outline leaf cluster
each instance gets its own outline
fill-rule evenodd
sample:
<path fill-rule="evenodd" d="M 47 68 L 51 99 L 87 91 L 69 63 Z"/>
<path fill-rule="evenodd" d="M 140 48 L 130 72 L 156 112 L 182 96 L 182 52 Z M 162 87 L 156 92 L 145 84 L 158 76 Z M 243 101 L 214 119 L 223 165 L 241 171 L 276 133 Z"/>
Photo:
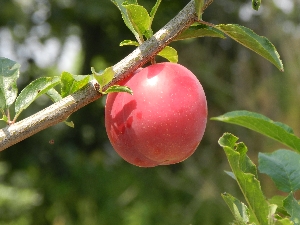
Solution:
<path fill-rule="evenodd" d="M 255 131 L 273 139 L 291 148 L 291 150 L 285 149 L 281 149 L 277 150 L 272 153 L 259 153 L 258 160 L 259 165 L 258 168 L 259 172 L 266 174 L 273 180 L 278 190 L 287 193 L 287 196 L 275 196 L 267 200 L 262 192 L 256 166 L 246 154 L 248 150 L 244 143 L 237 143 L 238 138 L 230 133 L 226 133 L 220 138 L 219 143 L 224 150 L 230 165 L 232 172 L 225 172 L 236 180 L 246 200 L 247 205 L 231 195 L 227 193 L 221 195 L 229 207 L 235 218 L 234 224 L 264 224 L 268 225 L 291 224 L 300 224 L 300 203 L 295 197 L 295 192 L 300 190 L 300 138 L 294 135 L 292 128 L 280 122 L 275 122 L 268 118 L 260 114 L 246 111 L 233 111 L 225 114 L 221 116 L 212 118 L 214 120 L 225 122 L 242 126 Z"/>
<path fill-rule="evenodd" d="M 283 64 L 277 51 L 273 44 L 265 37 L 260 36 L 250 29 L 237 24 L 223 24 L 215 25 L 202 20 L 202 15 L 204 11 L 212 2 L 212 0 L 195 0 L 195 10 L 198 20 L 191 26 L 178 35 L 174 40 L 175 41 L 201 37 L 213 37 L 224 38 L 227 36 L 270 61 L 272 63 L 281 71 L 283 71 Z M 129 40 L 125 40 L 120 43 L 120 46 L 126 46 L 130 45 L 137 46 L 141 45 L 144 41 L 151 38 L 153 34 L 153 31 L 151 27 L 155 15 L 162 0 L 157 0 L 151 11 L 148 13 L 144 7 L 138 4 L 137 0 L 126 1 L 122 0 L 111 0 L 119 9 L 125 24 L 134 35 L 137 41 Z M 169 46 L 167 46 L 157 54 L 171 62 L 176 63 L 178 62 L 178 55 L 176 50 Z M 252 0 L 253 9 L 258 10 L 262 1 Z M 152 63 L 156 62 L 153 59 Z"/>
<path fill-rule="evenodd" d="M 122 15 L 124 22 L 129 29 L 134 35 L 137 41 L 125 40 L 120 43 L 120 46 L 125 46 L 129 45 L 138 46 L 142 44 L 145 40 L 150 39 L 153 35 L 152 25 L 155 15 L 162 0 L 157 0 L 155 4 L 152 8 L 150 12 L 149 12 L 135 0 L 129 1 L 125 1 L 111 0 L 119 9 Z M 158 53 L 158 55 L 165 58 L 171 62 L 178 63 L 178 58 L 177 51 L 173 48 L 167 45 L 163 50 Z"/>
<path fill-rule="evenodd" d="M 55 102 L 66 96 L 75 92 L 84 86 L 93 79 L 97 80 L 99 87 L 95 86 L 97 90 L 103 94 L 114 92 L 127 92 L 133 94 L 129 88 L 116 85 L 109 87 L 103 92 L 103 87 L 111 82 L 114 77 L 114 72 L 112 67 L 107 68 L 101 73 L 97 73 L 92 67 L 92 76 L 88 75 L 80 76 L 64 72 L 59 76 L 38 78 L 23 89 L 17 97 L 18 90 L 16 83 L 19 76 L 19 71 L 20 65 L 10 59 L 1 58 L 0 63 L 1 72 L 0 77 L 0 110 L 2 114 L 2 119 L 9 124 L 15 122 L 23 110 L 24 110 L 35 100 L 43 94 L 47 95 Z M 182 40 L 199 37 L 214 37 L 225 38 L 226 35 L 241 44 L 266 58 L 278 68 L 283 71 L 283 66 L 278 53 L 273 44 L 266 38 L 258 35 L 248 28 L 235 24 L 225 24 L 215 25 L 202 21 L 202 15 L 204 10 L 212 1 L 199 0 L 195 2 L 195 11 L 198 16 L 198 21 L 178 35 L 174 40 Z M 135 0 L 111 0 L 119 9 L 126 25 L 135 36 L 138 41 L 126 40 L 120 43 L 121 46 L 130 45 L 138 46 L 148 39 L 152 38 L 153 32 L 151 26 L 158 8 L 162 0 L 157 0 L 150 12 L 149 12 Z M 178 60 L 178 55 L 176 50 L 169 46 L 167 46 L 157 54 L 176 64 Z M 9 108 L 15 101 L 15 116 L 11 119 Z M 61 93 L 59 94 L 54 87 L 61 83 Z M 254 5 L 259 6 L 261 1 L 255 1 Z M 154 63 L 154 58 L 150 59 Z"/>
<path fill-rule="evenodd" d="M 132 94 L 132 91 L 127 87 L 116 85 L 111 86 L 104 91 L 101 89 L 113 79 L 114 72 L 111 66 L 101 73 L 97 73 L 92 67 L 92 75 L 74 75 L 68 72 L 63 72 L 60 76 L 46 77 L 40 77 L 28 84 L 18 95 L 17 80 L 19 78 L 20 70 L 20 64 L 6 58 L 2 57 L 0 59 L 0 111 L 2 115 L 1 121 L 2 120 L 9 124 L 15 123 L 20 114 L 33 103 L 36 99 L 45 94 L 54 102 L 56 102 L 69 95 L 74 93 L 82 88 L 92 81 L 95 81 L 95 88 L 102 94 L 107 94 L 113 92 L 126 92 Z M 10 108 L 14 105 L 14 118 L 11 118 Z M 66 124 L 72 127 L 75 125 L 71 122 L 64 121 Z M 60 93 L 54 88 L 60 84 Z"/>
<path fill-rule="evenodd" d="M 211 119 L 242 126 L 253 130 L 284 144 L 294 151 L 286 149 L 280 149 L 271 153 L 259 153 L 258 168 L 247 155 L 248 149 L 244 143 L 238 142 L 238 138 L 231 134 L 226 133 L 220 138 L 219 143 L 224 150 L 232 171 L 226 173 L 232 177 L 238 184 L 245 198 L 246 204 L 228 193 L 221 194 L 233 214 L 235 219 L 233 224 L 300 224 L 300 205 L 294 194 L 300 189 L 300 138 L 296 136 L 290 127 L 282 123 L 273 121 L 262 115 L 246 111 L 235 111 Z M 36 99 L 45 94 L 54 102 L 58 101 L 67 96 L 74 93 L 82 88 L 88 83 L 94 81 L 96 90 L 103 94 L 114 92 L 127 92 L 132 94 L 131 90 L 127 87 L 110 84 L 115 75 L 112 66 L 101 72 L 97 72 L 92 68 L 92 75 L 74 75 L 64 71 L 60 76 L 42 77 L 33 81 L 18 94 L 17 82 L 20 72 L 20 64 L 5 58 L 0 58 L 0 110 L 3 120 L 9 124 L 14 123 L 22 112 L 32 104 Z M 202 37 L 213 37 L 224 38 L 229 37 L 273 63 L 279 70 L 283 71 L 283 65 L 276 49 L 272 43 L 265 37 L 260 36 L 248 28 L 237 24 L 221 24 L 215 25 L 202 20 L 202 14 L 211 1 L 195 0 L 195 10 L 197 17 L 195 23 L 179 34 L 173 41 Z M 126 25 L 134 35 L 137 41 L 125 40 L 119 46 L 133 45 L 137 47 L 147 40 L 152 38 L 154 33 L 151 27 L 155 16 L 162 1 L 158 0 L 149 12 L 135 0 L 111 0 L 118 8 Z M 260 185 L 258 172 L 267 174 L 274 182 L 279 191 L 286 192 L 286 196 L 275 196 L 270 199 L 266 199 Z M 174 63 L 178 62 L 178 54 L 174 48 L 167 46 L 157 54 Z M 255 10 L 259 9 L 261 0 L 252 0 L 252 5 Z M 10 116 L 10 110 L 14 107 L 14 117 Z M 73 126 L 73 122 L 66 122 L 69 126 Z M 61 91 L 56 91 L 59 84 Z"/>

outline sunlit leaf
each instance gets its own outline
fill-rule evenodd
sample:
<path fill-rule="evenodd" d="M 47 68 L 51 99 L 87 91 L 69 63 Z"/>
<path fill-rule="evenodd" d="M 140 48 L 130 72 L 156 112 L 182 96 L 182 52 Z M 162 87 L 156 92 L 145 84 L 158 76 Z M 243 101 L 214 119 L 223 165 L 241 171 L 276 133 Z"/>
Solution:
<path fill-rule="evenodd" d="M 6 103 L 6 98 L 4 97 L 6 97 L 4 92 L 1 88 L 0 91 L 0 109 L 4 109 L 3 110 L 7 108 L 8 108 L 8 107 Z"/>
<path fill-rule="evenodd" d="M 88 75 L 74 75 L 70 73 L 66 72 L 63 72 L 61 75 L 61 96 L 64 97 L 73 93 L 77 91 L 86 85 L 90 80 L 90 76 Z"/>
<path fill-rule="evenodd" d="M 32 102 L 52 88 L 60 83 L 60 77 L 42 77 L 33 81 L 23 89 L 17 98 L 15 104 L 15 112 L 16 114 L 14 120 L 15 121 L 22 111 L 26 109 Z"/>
<path fill-rule="evenodd" d="M 76 127 L 75 126 L 73 122 L 74 121 L 69 121 L 65 120 L 64 123 L 68 126 L 72 128 Z"/>
<path fill-rule="evenodd" d="M 203 12 L 203 8 L 205 1 L 206 0 L 195 0 L 195 7 L 196 15 L 198 16 L 198 20 L 200 20 L 202 17 Z"/>
<path fill-rule="evenodd" d="M 276 204 L 269 204 L 269 208 L 268 221 L 268 225 L 275 225 L 278 219 L 278 218 L 275 217 L 275 214 L 278 207 Z"/>
<path fill-rule="evenodd" d="M 2 117 L 0 120 L 4 121 L 5 122 L 9 122 L 7 117 L 4 113 Z"/>
<path fill-rule="evenodd" d="M 203 24 L 196 24 L 198 25 L 191 26 L 180 34 L 180 35 L 175 38 L 175 41 L 180 40 L 188 39 L 192 38 L 203 37 L 212 37 L 225 38 L 224 33 L 221 31 L 213 27 Z"/>
<path fill-rule="evenodd" d="M 247 206 L 231 195 L 227 193 L 224 193 L 223 195 L 222 193 L 222 197 L 230 209 L 235 219 L 235 223 L 239 224 L 240 225 L 247 225 L 249 221 L 250 214 Z"/>
<path fill-rule="evenodd" d="M 62 98 L 62 96 L 53 88 L 52 88 L 46 92 L 46 94 L 53 102 L 57 102 L 61 100 Z"/>
<path fill-rule="evenodd" d="M 245 173 L 249 173 L 252 174 L 258 179 L 257 169 L 256 166 L 250 159 L 246 154 L 248 150 L 246 145 L 242 142 L 235 144 L 235 151 L 239 152 L 240 156 L 239 168 Z"/>
<path fill-rule="evenodd" d="M 113 69 L 113 67 L 109 67 L 107 68 L 101 73 L 99 73 L 95 72 L 94 68 L 91 68 L 92 70 L 93 75 L 95 79 L 96 79 L 100 86 L 100 90 L 102 90 L 102 87 L 109 83 L 113 78 L 115 73 Z"/>
<path fill-rule="evenodd" d="M 278 141 L 300 152 L 300 138 L 294 135 L 292 128 L 284 124 L 279 122 L 275 122 L 263 115 L 256 113 L 245 111 L 234 111 L 225 114 L 221 116 L 212 118 L 210 119 L 238 125 L 239 125 L 250 129 L 269 137 Z"/>
<path fill-rule="evenodd" d="M 290 193 L 286 199 L 283 202 L 284 207 L 286 210 L 290 215 L 291 216 L 290 220 L 294 222 L 294 225 L 299 225 L 300 223 L 300 205 L 298 201 L 294 198 L 293 193 Z"/>
<path fill-rule="evenodd" d="M 274 182 L 277 188 L 282 191 L 289 193 L 290 192 L 294 192 L 300 189 L 300 154 L 292 151 L 282 149 L 276 151 L 272 153 L 259 153 L 259 168 L 258 166 L 260 172 L 269 175 Z"/>
<path fill-rule="evenodd" d="M 62 96 L 53 88 L 52 88 L 46 92 L 46 94 L 53 102 L 57 102 L 61 100 L 62 98 Z M 69 121 L 65 120 L 64 123 L 68 126 L 74 128 L 74 124 L 73 121 Z"/>
<path fill-rule="evenodd" d="M 153 31 L 151 29 L 149 29 L 147 30 L 142 34 L 148 39 L 151 38 L 153 35 Z"/>
<path fill-rule="evenodd" d="M 150 30 L 151 23 L 151 19 L 147 11 L 143 6 L 132 4 L 123 4 L 127 11 L 128 19 L 130 20 L 131 24 L 135 31 L 139 34 L 140 40 L 142 40 L 142 36 L 146 34 L 147 34 L 148 30 Z"/>
<path fill-rule="evenodd" d="M 155 4 L 151 10 L 150 15 L 151 19 L 151 23 L 153 20 L 155 15 L 160 4 L 162 0 L 157 0 Z"/>
<path fill-rule="evenodd" d="M 121 42 L 120 45 L 121 46 L 125 46 L 130 45 L 135 46 L 139 46 L 139 43 L 136 41 L 129 40 L 125 40 Z"/>
<path fill-rule="evenodd" d="M 283 71 L 283 65 L 279 55 L 275 47 L 266 37 L 260 36 L 255 33 L 250 29 L 237 24 L 221 24 L 214 27 L 218 29 L 219 29 L 236 41 L 265 58 L 275 65 L 280 71 Z"/>
<path fill-rule="evenodd" d="M 138 1 L 136 0 L 124 0 L 126 1 L 123 0 L 123 4 L 125 2 L 128 4 L 134 4 L 138 5 Z"/>
<path fill-rule="evenodd" d="M 19 74 L 20 64 L 17 63 L 11 60 L 6 58 L 0 57 L 0 108 L 2 109 L 6 109 L 12 104 L 13 104 L 17 96 L 18 91 L 17 86 L 17 80 L 19 76 Z"/>
<path fill-rule="evenodd" d="M 166 46 L 164 49 L 157 54 L 158 55 L 165 58 L 171 62 L 173 63 L 177 63 L 178 61 L 178 56 L 177 51 L 173 48 L 169 46 Z"/>
<path fill-rule="evenodd" d="M 123 5 L 123 2 L 125 2 L 125 0 L 111 0 L 119 9 L 121 13 L 123 19 L 126 25 L 131 31 L 135 36 L 136 37 L 138 37 L 138 33 L 135 30 L 130 20 L 126 9 Z M 137 4 L 137 1 L 135 0 L 128 0 L 127 3 L 130 4 Z"/>
<path fill-rule="evenodd" d="M 261 0 L 252 0 L 252 7 L 254 10 L 258 10 L 259 9 L 261 4 Z"/>
<path fill-rule="evenodd" d="M 105 94 L 117 92 L 124 92 L 128 93 L 132 95 L 133 93 L 133 91 L 128 87 L 127 86 L 113 85 L 114 86 L 110 86 L 104 93 Z"/>
<path fill-rule="evenodd" d="M 289 216 L 289 215 L 286 211 L 283 206 L 283 201 L 285 198 L 285 197 L 280 195 L 276 195 L 274 196 L 270 199 L 268 199 L 268 202 L 271 204 L 275 204 L 277 205 L 277 209 L 276 212 L 279 213 L 284 216 Z"/>
<path fill-rule="evenodd" d="M 219 144 L 224 150 L 233 173 L 246 200 L 248 204 L 249 214 L 254 215 L 250 219 L 250 223 L 266 225 L 268 224 L 268 220 L 269 208 L 268 204 L 262 192 L 259 180 L 257 178 L 257 171 L 253 171 L 255 166 L 246 154 L 247 150 L 246 146 L 242 143 L 235 143 L 239 139 L 232 134 L 226 133 L 219 139 Z"/>
<path fill-rule="evenodd" d="M 236 179 L 235 175 L 230 171 L 225 171 L 227 170 L 223 171 L 229 176 L 235 180 L 236 180 Z"/>
<path fill-rule="evenodd" d="M 279 219 L 276 221 L 276 225 L 295 225 L 295 223 L 294 223 L 288 218 L 284 218 L 282 219 L 283 218 Z"/>

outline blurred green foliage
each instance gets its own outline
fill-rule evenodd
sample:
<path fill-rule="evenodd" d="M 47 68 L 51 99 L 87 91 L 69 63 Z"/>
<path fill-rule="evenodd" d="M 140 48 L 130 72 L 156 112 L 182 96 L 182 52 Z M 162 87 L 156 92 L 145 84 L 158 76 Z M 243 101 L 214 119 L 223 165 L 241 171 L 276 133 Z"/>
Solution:
<path fill-rule="evenodd" d="M 277 147 L 275 143 L 245 129 L 213 121 L 208 121 L 206 132 L 199 148 L 192 157 L 180 164 L 147 169 L 142 169 L 126 163 L 114 152 L 107 139 L 104 124 L 104 107 L 105 97 L 85 107 L 72 115 L 70 119 L 75 122 L 75 129 L 71 128 L 62 123 L 47 129 L 0 153 L 0 224 L 11 224 L 15 225 L 40 224 L 66 225 L 73 224 L 122 224 L 127 225 L 144 224 L 193 224 L 218 225 L 227 224 L 232 218 L 220 194 L 227 191 L 236 196 L 240 194 L 235 182 L 222 171 L 228 167 L 225 155 L 216 142 L 224 131 L 235 132 L 248 147 L 250 156 L 256 161 L 258 151 L 268 152 Z M 186 66 L 198 76 L 206 92 L 209 110 L 209 117 L 217 116 L 232 110 L 248 110 L 261 113 L 273 119 L 291 125 L 296 134 L 300 134 L 299 122 L 300 118 L 299 96 L 300 46 L 300 28 L 299 5 L 296 0 L 274 1 L 264 1 L 258 12 L 252 9 L 250 0 L 217 0 L 204 12 L 203 19 L 213 23 L 237 23 L 252 29 L 257 33 L 267 37 L 277 48 L 282 57 L 286 72 L 281 73 L 266 60 L 229 39 L 205 38 L 175 42 L 170 45 L 176 48 L 179 54 L 179 63 Z M 76 74 L 88 74 L 92 65 L 97 70 L 102 70 L 116 63 L 132 51 L 133 47 L 119 47 L 119 43 L 125 39 L 133 39 L 133 36 L 124 24 L 117 8 L 108 0 L 31 0 L 27 1 L 15 0 L 0 0 L 0 55 L 19 62 L 22 66 L 21 78 L 18 85 L 20 90 L 31 81 L 42 76 L 54 76 L 66 71 Z M 155 32 L 171 19 L 188 1 L 163 0 L 152 26 Z M 50 101 L 46 97 L 42 97 L 25 111 L 21 118 L 26 117 L 49 105 Z M 268 198 L 274 194 L 275 186 L 266 178 L 261 184 Z M 148 9 L 152 7 L 153 1 L 138 1 Z"/>

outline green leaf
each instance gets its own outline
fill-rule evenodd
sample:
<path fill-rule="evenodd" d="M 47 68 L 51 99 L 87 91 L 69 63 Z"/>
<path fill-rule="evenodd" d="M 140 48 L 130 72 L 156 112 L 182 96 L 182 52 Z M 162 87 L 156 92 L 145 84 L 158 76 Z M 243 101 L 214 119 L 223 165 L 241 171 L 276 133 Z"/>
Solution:
<path fill-rule="evenodd" d="M 275 65 L 280 71 L 283 71 L 283 65 L 279 55 L 275 47 L 274 46 L 266 37 L 260 36 L 255 33 L 250 29 L 237 24 L 221 24 L 214 27 L 218 29 L 219 29 L 236 41 L 265 58 Z"/>
<path fill-rule="evenodd" d="M 252 8 L 257 11 L 259 9 L 261 4 L 261 0 L 252 0 Z"/>
<path fill-rule="evenodd" d="M 203 11 L 214 1 L 212 0 L 195 0 L 195 8 L 196 14 L 198 18 L 198 20 L 201 20 L 202 18 Z"/>
<path fill-rule="evenodd" d="M 236 178 L 234 174 L 230 171 L 224 171 L 226 174 L 235 180 L 236 180 Z"/>
<path fill-rule="evenodd" d="M 2 57 L 0 57 L 0 108 L 2 109 L 6 109 L 10 107 L 16 99 L 18 91 L 17 86 L 17 80 L 19 76 L 19 74 L 20 64 L 17 63 L 9 59 Z"/>
<path fill-rule="evenodd" d="M 242 143 L 235 143 L 239 139 L 232 134 L 226 133 L 219 139 L 219 143 L 223 148 L 225 152 L 231 168 L 235 176 L 239 186 L 248 204 L 248 207 L 250 211 L 249 214 L 254 216 L 250 221 L 256 224 L 268 225 L 269 206 L 262 192 L 259 180 L 257 178 L 257 172 L 252 173 L 254 164 L 251 161 L 246 154 L 247 150 L 246 146 Z"/>
<path fill-rule="evenodd" d="M 151 23 L 151 19 L 146 9 L 142 6 L 134 4 L 123 4 L 127 11 L 127 14 L 132 26 L 139 36 L 139 38 L 138 40 L 142 41 L 143 39 L 143 37 L 142 36 L 146 34 L 150 29 Z"/>
<path fill-rule="evenodd" d="M 4 121 L 5 122 L 9 122 L 8 119 L 8 118 L 4 113 L 2 117 L 0 120 Z"/>
<path fill-rule="evenodd" d="M 292 221 L 287 218 L 283 218 L 285 219 L 280 219 L 276 221 L 276 225 L 295 225 Z"/>
<path fill-rule="evenodd" d="M 217 117 L 212 118 L 210 119 L 238 125 L 239 125 L 250 129 L 269 137 L 278 141 L 300 152 L 300 138 L 294 135 L 292 129 L 286 125 L 278 122 L 275 122 L 268 118 L 260 114 L 246 111 L 233 111 Z"/>
<path fill-rule="evenodd" d="M 232 143 L 222 143 L 222 145 L 229 145 L 233 148 L 234 148 L 240 153 L 241 157 L 241 159 L 239 163 L 242 171 L 248 173 L 246 172 L 254 174 L 257 179 L 257 170 L 255 164 L 246 156 L 247 148 L 244 143 L 237 143 L 235 142 L 239 139 L 233 139 L 230 141 L 234 141 L 232 146 Z M 225 173 L 231 177 L 236 180 L 235 174 L 234 173 L 229 171 L 225 171 Z M 225 140 L 230 140 L 229 137 Z M 232 135 L 231 138 L 236 137 Z M 224 139 L 220 140 L 223 141 Z"/>
<path fill-rule="evenodd" d="M 53 88 L 52 88 L 46 92 L 46 94 L 53 102 L 57 102 L 61 100 L 62 98 L 62 96 Z M 64 123 L 68 126 L 74 128 L 74 123 L 71 121 L 69 121 L 65 120 Z"/>
<path fill-rule="evenodd" d="M 276 195 L 274 196 L 270 199 L 267 201 L 271 204 L 275 204 L 279 207 L 283 207 L 283 201 L 285 197 L 280 195 Z"/>
<path fill-rule="evenodd" d="M 26 109 L 32 102 L 52 88 L 60 83 L 60 77 L 42 77 L 33 81 L 23 89 L 17 98 L 15 104 L 15 112 L 16 114 L 14 120 L 15 121 L 22 111 Z"/>
<path fill-rule="evenodd" d="M 64 97 L 65 97 L 77 91 L 86 85 L 90 80 L 90 76 L 88 75 L 74 75 L 70 73 L 66 72 L 63 72 L 61 75 L 61 96 Z"/>
<path fill-rule="evenodd" d="M 291 216 L 290 220 L 294 222 L 295 225 L 299 225 L 300 223 L 300 205 L 298 201 L 294 198 L 293 193 L 290 193 L 287 198 L 283 201 L 283 204 L 286 210 L 290 215 Z"/>
<path fill-rule="evenodd" d="M 268 221 L 268 225 L 275 225 L 277 220 L 277 218 L 275 218 L 275 214 L 278 206 L 275 204 L 269 204 L 269 208 Z"/>
<path fill-rule="evenodd" d="M 158 55 L 165 58 L 171 62 L 173 63 L 177 63 L 178 61 L 178 56 L 177 51 L 173 48 L 169 46 L 167 46 L 156 55 Z"/>
<path fill-rule="evenodd" d="M 136 0 L 124 0 L 126 1 L 123 0 L 123 4 L 125 2 L 128 4 L 134 4 L 138 5 L 138 1 Z"/>
<path fill-rule="evenodd" d="M 257 169 L 255 165 L 246 154 L 248 150 L 245 144 L 241 142 L 242 143 L 236 143 L 235 148 L 236 151 L 239 152 L 240 156 L 240 160 L 239 165 L 240 169 L 245 173 L 249 173 L 253 174 L 258 180 Z"/>
<path fill-rule="evenodd" d="M 7 103 L 6 105 L 6 100 L 4 92 L 0 89 L 0 109 L 4 110 L 4 109 L 8 108 Z"/>
<path fill-rule="evenodd" d="M 223 193 L 225 194 L 222 194 L 222 197 L 230 209 L 235 219 L 235 223 L 233 224 L 246 225 L 248 224 L 250 215 L 249 214 L 249 210 L 247 206 L 234 197 L 227 193 Z"/>
<path fill-rule="evenodd" d="M 276 196 L 274 196 L 270 199 L 267 201 L 271 204 L 276 204 L 278 206 L 276 212 L 281 214 L 282 215 L 287 216 L 289 215 L 286 211 L 283 206 L 283 202 L 285 198 L 284 196 L 274 195 Z"/>
<path fill-rule="evenodd" d="M 68 126 L 72 128 L 76 127 L 75 126 L 73 122 L 74 121 L 69 121 L 65 120 L 64 123 Z"/>
<path fill-rule="evenodd" d="M 205 2 L 205 0 L 195 0 L 195 8 L 196 14 L 198 18 L 199 21 L 202 17 L 204 4 Z"/>
<path fill-rule="evenodd" d="M 225 38 L 224 33 L 221 31 L 213 27 L 203 24 L 196 24 L 198 25 L 193 25 L 191 26 L 180 34 L 175 38 L 175 41 L 180 40 L 188 39 L 192 38 L 203 37 L 212 37 Z"/>
<path fill-rule="evenodd" d="M 149 29 L 147 30 L 142 34 L 148 39 L 151 38 L 153 35 L 153 31 L 151 29 Z"/>
<path fill-rule="evenodd" d="M 226 146 L 232 148 L 234 148 L 237 141 L 238 141 L 238 137 L 235 136 L 229 133 L 225 133 L 219 140 L 218 142 L 220 146 Z"/>
<path fill-rule="evenodd" d="M 135 36 L 137 39 L 139 35 L 138 34 L 135 30 L 130 20 L 126 9 L 123 5 L 123 2 L 125 2 L 125 0 L 111 0 L 119 9 L 120 11 L 125 24 L 126 24 L 126 25 L 131 31 Z M 138 5 L 137 0 L 127 0 L 126 2 L 129 4 L 134 4 Z"/>
<path fill-rule="evenodd" d="M 117 92 L 124 92 L 128 93 L 132 95 L 133 93 L 133 91 L 128 87 L 127 86 L 113 85 L 114 86 L 110 86 L 105 92 L 102 93 L 105 94 Z"/>
<path fill-rule="evenodd" d="M 129 40 L 125 40 L 121 42 L 120 45 L 121 46 L 125 46 L 130 45 L 135 46 L 139 46 L 139 43 L 136 41 Z"/>
<path fill-rule="evenodd" d="M 151 20 L 151 24 L 149 25 L 151 25 L 155 15 L 160 4 L 162 0 L 157 0 L 155 4 L 151 10 L 150 15 Z"/>
<path fill-rule="evenodd" d="M 282 149 L 276 151 L 272 153 L 259 153 L 259 168 L 258 166 L 260 172 L 269 175 L 274 182 L 277 188 L 282 191 L 287 193 L 296 191 L 300 189 L 300 154 L 287 150 Z"/>
<path fill-rule="evenodd" d="M 53 102 L 57 102 L 61 100 L 62 98 L 62 96 L 53 88 L 52 88 L 46 92 L 46 94 Z"/>
<path fill-rule="evenodd" d="M 103 86 L 104 86 L 110 82 L 113 78 L 115 73 L 113 70 L 113 67 L 109 67 L 105 69 L 102 73 L 99 73 L 95 72 L 94 68 L 93 67 L 91 68 L 94 78 L 96 79 L 100 86 L 100 93 L 101 91 Z"/>

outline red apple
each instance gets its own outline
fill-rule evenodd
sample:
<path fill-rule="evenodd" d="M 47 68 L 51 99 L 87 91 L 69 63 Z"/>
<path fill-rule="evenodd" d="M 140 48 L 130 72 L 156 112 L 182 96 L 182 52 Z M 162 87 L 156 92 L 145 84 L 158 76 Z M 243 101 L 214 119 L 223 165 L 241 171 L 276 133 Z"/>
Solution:
<path fill-rule="evenodd" d="M 126 93 L 114 93 L 108 94 L 106 103 L 105 114 L 105 120 L 106 130 L 111 143 L 118 154 L 124 159 L 130 163 L 142 167 L 153 167 L 159 165 L 165 165 L 177 163 L 184 160 L 194 153 L 202 138 L 204 133 L 207 119 L 207 104 L 204 91 L 200 83 L 194 74 L 186 68 L 178 64 L 166 62 L 155 64 L 140 70 L 132 77 L 119 84 L 130 87 L 133 91 L 133 95 Z"/>

